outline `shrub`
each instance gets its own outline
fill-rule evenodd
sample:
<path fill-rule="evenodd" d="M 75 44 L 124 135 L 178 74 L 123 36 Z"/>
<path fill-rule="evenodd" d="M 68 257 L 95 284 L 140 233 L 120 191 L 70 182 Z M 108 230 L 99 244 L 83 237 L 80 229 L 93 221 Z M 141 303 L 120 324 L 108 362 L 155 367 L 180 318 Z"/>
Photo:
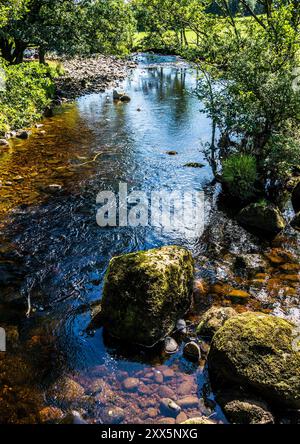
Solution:
<path fill-rule="evenodd" d="M 233 154 L 223 161 L 223 172 L 222 177 L 228 189 L 229 193 L 233 196 L 238 198 L 239 200 L 244 201 L 251 199 L 255 195 L 256 191 L 255 185 L 257 180 L 257 168 L 256 161 L 254 157 L 250 155 L 240 154 Z"/>
<path fill-rule="evenodd" d="M 49 105 L 54 94 L 53 69 L 35 62 L 30 63 L 23 63 L 19 65 L 6 66 L 2 64 L 5 74 L 5 88 L 0 93 L 0 133 L 4 133 L 13 129 L 19 129 L 28 126 L 41 117 L 45 108 Z"/>

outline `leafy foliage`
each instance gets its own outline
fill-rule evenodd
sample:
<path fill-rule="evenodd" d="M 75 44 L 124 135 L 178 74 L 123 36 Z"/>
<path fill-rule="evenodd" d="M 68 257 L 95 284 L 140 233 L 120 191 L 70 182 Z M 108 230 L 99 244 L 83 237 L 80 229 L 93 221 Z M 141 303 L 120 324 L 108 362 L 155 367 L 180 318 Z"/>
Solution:
<path fill-rule="evenodd" d="M 0 133 L 3 134 L 12 129 L 17 129 L 25 127 L 41 117 L 45 108 L 50 104 L 54 91 L 54 87 L 52 78 L 54 73 L 50 68 L 35 62 L 36 63 L 26 63 L 15 66 L 3 65 L 5 73 L 6 81 L 6 86 L 5 90 L 0 92 Z"/>

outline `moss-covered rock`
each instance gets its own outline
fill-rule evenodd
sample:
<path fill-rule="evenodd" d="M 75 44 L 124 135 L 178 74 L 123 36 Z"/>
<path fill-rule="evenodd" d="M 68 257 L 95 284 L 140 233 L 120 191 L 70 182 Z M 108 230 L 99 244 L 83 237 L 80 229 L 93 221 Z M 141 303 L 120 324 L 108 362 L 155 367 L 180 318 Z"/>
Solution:
<path fill-rule="evenodd" d="M 104 327 L 113 336 L 127 342 L 149 346 L 153 345 L 172 331 L 176 325 L 177 320 L 183 316 L 190 307 L 192 299 L 194 263 L 190 252 L 183 248 L 175 246 L 168 246 L 163 248 L 129 254 L 114 258 L 111 261 L 106 275 L 102 303 L 102 311 L 101 316 Z"/>
<path fill-rule="evenodd" d="M 197 334 L 200 336 L 204 336 L 210 338 L 212 338 L 217 331 L 223 326 L 226 321 L 232 317 L 237 315 L 237 312 L 233 308 L 229 307 L 211 307 L 208 311 L 204 313 L 197 328 Z"/>
<path fill-rule="evenodd" d="M 285 221 L 279 209 L 275 206 L 270 203 L 263 201 L 264 202 L 254 203 L 249 205 L 240 211 L 237 217 L 238 222 L 244 227 L 250 231 L 254 231 L 258 234 L 269 236 L 274 236 L 284 229 L 286 225 Z"/>
<path fill-rule="evenodd" d="M 260 313 L 244 313 L 228 320 L 222 328 L 218 330 L 214 337 L 208 359 L 209 370 L 213 383 L 216 387 L 229 383 L 238 385 L 256 392 L 270 403 L 279 404 L 298 409 L 300 408 L 300 354 L 295 345 L 295 326 L 280 318 Z"/>

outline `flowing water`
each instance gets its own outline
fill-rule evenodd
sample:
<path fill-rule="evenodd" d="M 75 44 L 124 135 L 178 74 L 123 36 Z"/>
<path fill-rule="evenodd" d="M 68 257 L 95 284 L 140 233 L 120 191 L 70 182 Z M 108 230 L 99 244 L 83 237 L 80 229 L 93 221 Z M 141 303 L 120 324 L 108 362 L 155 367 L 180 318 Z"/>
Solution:
<path fill-rule="evenodd" d="M 65 411 L 76 408 L 89 422 L 158 423 L 175 421 L 162 414 L 159 407 L 161 398 L 181 399 L 188 395 L 200 398 L 197 406 L 191 400 L 180 419 L 202 415 L 211 416 L 217 421 L 226 421 L 211 392 L 204 360 L 197 366 L 182 358 L 182 344 L 176 355 L 168 356 L 158 350 L 151 352 L 125 349 L 111 343 L 104 337 L 101 329 L 89 336 L 86 332 L 94 305 L 101 297 L 103 278 L 110 259 L 115 255 L 170 244 L 182 245 L 190 249 L 196 260 L 195 295 L 197 309 L 188 318 L 196 321 L 200 311 L 216 303 L 231 303 L 224 299 L 224 287 L 229 285 L 249 291 L 250 299 L 247 304 L 237 306 L 237 310 L 260 309 L 298 320 L 299 270 L 294 256 L 299 255 L 299 239 L 294 232 L 286 232 L 272 244 L 263 243 L 247 233 L 218 209 L 216 203 L 221 188 L 214 182 L 215 152 L 212 148 L 212 129 L 210 120 L 200 111 L 201 105 L 194 93 L 198 72 L 173 57 L 140 56 L 138 68 L 132 72 L 122 86 L 132 99 L 129 103 L 113 102 L 111 92 L 87 95 L 58 109 L 54 117 L 43 121 L 43 128 L 36 128 L 27 141 L 14 141 L 0 159 L 0 225 L 1 235 L 0 254 L 0 325 L 6 327 L 9 341 L 7 355 L 0 354 L 3 405 L 0 411 L 1 422 L 35 422 L 43 420 L 49 413 L 45 406 L 57 407 Z M 184 230 L 169 230 L 150 227 L 128 227 L 100 228 L 96 222 L 96 195 L 103 190 L 118 191 L 120 182 L 128 184 L 128 191 L 204 191 L 206 228 L 203 236 L 192 236 Z M 232 265 L 238 254 L 267 255 L 265 270 L 250 278 L 234 273 Z M 138 379 L 138 388 L 131 391 L 124 388 L 123 381 L 129 377 Z M 204 285 L 212 285 L 213 291 L 204 292 Z M 186 167 L 190 163 L 199 163 L 200 168 Z M 59 410 L 51 410 L 51 415 L 61 416 Z M 208 345 L 203 342 L 204 355 Z M 287 253 L 282 259 L 282 249 Z"/>

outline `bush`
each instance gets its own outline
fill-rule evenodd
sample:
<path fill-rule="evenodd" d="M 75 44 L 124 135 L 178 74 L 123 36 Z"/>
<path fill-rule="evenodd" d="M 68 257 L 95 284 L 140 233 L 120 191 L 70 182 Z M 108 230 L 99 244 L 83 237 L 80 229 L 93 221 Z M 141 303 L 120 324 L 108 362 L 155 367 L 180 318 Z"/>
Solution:
<path fill-rule="evenodd" d="M 55 90 L 53 80 L 54 73 L 52 69 L 36 62 L 9 66 L 2 64 L 5 76 L 5 87 L 0 93 L 0 134 L 3 134 L 13 129 L 19 129 L 30 125 L 35 121 L 41 118 L 44 110 L 51 102 Z"/>
<path fill-rule="evenodd" d="M 256 191 L 255 185 L 257 180 L 257 168 L 256 161 L 254 157 L 250 155 L 240 154 L 234 154 L 229 157 L 223 162 L 223 172 L 222 177 L 227 187 L 230 194 L 235 197 L 242 201 L 246 201 L 250 199 L 255 195 Z"/>

